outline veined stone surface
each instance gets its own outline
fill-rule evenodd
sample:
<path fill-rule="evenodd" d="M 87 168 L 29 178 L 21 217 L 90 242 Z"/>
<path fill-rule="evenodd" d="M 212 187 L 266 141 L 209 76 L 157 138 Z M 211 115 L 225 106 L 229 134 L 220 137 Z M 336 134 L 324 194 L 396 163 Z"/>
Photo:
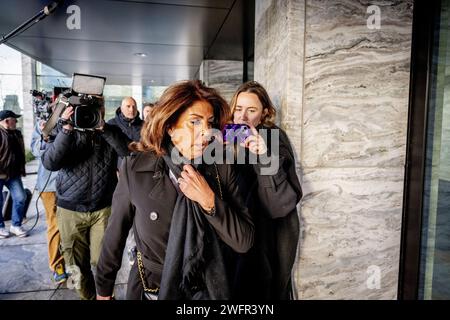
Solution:
<path fill-rule="evenodd" d="M 368 5 L 355 1 L 307 1 L 306 20 L 305 68 L 304 138 L 304 147 L 302 151 L 302 166 L 307 167 L 396 167 L 404 165 L 406 138 L 408 102 L 412 12 L 410 2 L 382 1 L 380 5 L 381 24 L 380 29 L 368 29 L 366 21 L 369 16 L 366 12 Z"/>
<path fill-rule="evenodd" d="M 304 193 L 300 207 L 301 236 L 294 278 L 298 299 L 396 299 L 397 292 L 408 105 L 412 24 L 412 1 L 379 1 L 375 2 L 346 0 L 258 0 L 256 4 L 255 59 L 255 79 L 265 86 L 278 109 L 277 121 L 286 131 L 296 152 L 298 171 Z M 367 20 L 373 13 L 367 13 L 367 8 L 374 3 L 380 10 L 380 29 L 368 29 Z M 373 280 L 379 274 L 379 282 Z"/>
<path fill-rule="evenodd" d="M 229 103 L 234 93 L 242 82 L 243 72 L 243 65 L 242 61 L 218 60 L 204 60 L 200 69 L 200 79 L 204 81 L 206 85 L 217 89 L 224 99 Z"/>
<path fill-rule="evenodd" d="M 403 172 L 403 168 L 340 168 L 304 169 L 303 184 L 302 219 L 301 223 L 300 260 L 295 275 L 298 286 L 300 299 L 396 299 L 398 271 L 398 262 L 400 247 L 400 236 L 402 213 L 402 202 Z M 379 288 L 373 288 L 367 284 L 371 275 L 369 269 L 372 265 L 380 269 Z"/>

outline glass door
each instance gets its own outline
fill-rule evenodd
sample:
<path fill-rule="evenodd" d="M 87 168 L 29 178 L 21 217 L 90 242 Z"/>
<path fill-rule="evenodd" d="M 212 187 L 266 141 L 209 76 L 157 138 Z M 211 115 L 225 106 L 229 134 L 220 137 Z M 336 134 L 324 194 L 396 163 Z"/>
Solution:
<path fill-rule="evenodd" d="M 450 0 L 441 0 L 440 18 L 435 20 L 434 35 L 432 41 L 432 52 L 428 89 L 428 105 L 426 119 L 425 148 L 425 165 L 423 190 L 419 277 L 418 294 L 418 299 L 450 299 L 450 22 Z"/>

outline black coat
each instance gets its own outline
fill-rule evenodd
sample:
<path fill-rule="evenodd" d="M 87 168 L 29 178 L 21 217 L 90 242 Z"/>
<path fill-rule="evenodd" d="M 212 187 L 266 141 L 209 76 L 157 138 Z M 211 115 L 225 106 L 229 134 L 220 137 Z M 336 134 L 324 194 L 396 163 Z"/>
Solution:
<path fill-rule="evenodd" d="M 130 140 L 135 141 L 140 141 L 140 132 L 143 124 L 143 120 L 139 116 L 139 112 L 136 117 L 130 121 L 124 117 L 121 111 L 120 106 L 116 111 L 114 118 L 110 119 L 107 123 L 111 125 L 119 127 L 122 131 Z"/>
<path fill-rule="evenodd" d="M 118 128 L 105 124 L 103 132 L 81 132 L 76 130 L 70 131 L 63 129 L 59 130 L 54 141 L 49 142 L 41 158 L 44 167 L 51 171 L 59 171 L 56 181 L 57 197 L 57 205 L 66 209 L 79 212 L 95 211 L 111 205 L 112 196 L 117 182 L 116 166 L 118 156 L 126 156 L 128 152 L 128 139 Z"/>
<path fill-rule="evenodd" d="M 288 300 L 291 296 L 291 272 L 295 259 L 299 235 L 299 220 L 296 206 L 302 196 L 302 192 L 295 168 L 294 154 L 286 133 L 275 126 L 279 131 L 280 142 L 279 147 L 280 162 L 278 171 L 272 175 L 259 175 L 261 165 L 257 164 L 236 165 L 239 176 L 239 182 L 247 200 L 247 204 L 255 224 L 255 239 L 253 248 L 247 253 L 239 256 L 237 263 L 233 297 L 239 299 Z"/>
<path fill-rule="evenodd" d="M 102 249 L 97 266 L 96 284 L 98 293 L 104 297 L 112 294 L 117 273 L 121 266 L 123 252 L 129 230 L 133 227 L 137 249 L 142 253 L 145 270 L 145 280 L 150 288 L 159 287 L 169 233 L 170 224 L 177 196 L 177 192 L 168 174 L 168 169 L 162 157 L 158 157 L 152 152 L 138 154 L 124 159 L 120 172 L 119 182 L 114 193 L 112 211 L 103 241 Z M 217 165 L 220 177 L 223 201 L 218 195 L 215 170 L 213 165 L 206 167 L 204 177 L 216 194 L 215 203 L 216 213 L 212 216 L 207 216 L 207 220 L 212 226 L 223 243 L 237 252 L 246 252 L 253 244 L 254 227 L 247 209 L 239 192 L 235 174 L 230 165 Z M 127 299 L 141 299 L 143 289 L 135 263 L 129 274 Z"/>
<path fill-rule="evenodd" d="M 23 137 L 19 130 L 8 130 L 0 126 L 0 175 L 6 175 L 8 179 L 23 176 L 25 176 L 25 153 Z"/>

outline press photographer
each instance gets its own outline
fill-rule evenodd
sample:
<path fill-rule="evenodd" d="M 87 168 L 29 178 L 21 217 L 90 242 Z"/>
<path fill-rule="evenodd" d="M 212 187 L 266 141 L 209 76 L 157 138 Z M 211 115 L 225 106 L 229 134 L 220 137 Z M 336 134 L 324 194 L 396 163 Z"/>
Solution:
<path fill-rule="evenodd" d="M 41 108 L 37 104 L 43 100 L 38 100 L 34 106 L 35 114 L 37 119 L 35 124 L 30 147 L 33 154 L 39 162 L 36 184 L 35 188 L 39 193 L 38 199 L 40 199 L 44 207 L 47 227 L 47 241 L 48 263 L 49 268 L 52 273 L 53 281 L 58 284 L 67 281 L 67 275 L 65 271 L 64 260 L 60 249 L 60 235 L 57 224 L 56 215 L 56 178 L 59 171 L 50 171 L 43 167 L 41 156 L 46 149 L 47 145 L 46 141 L 42 137 L 42 130 L 51 114 L 53 113 L 49 103 Z"/>
<path fill-rule="evenodd" d="M 56 126 L 59 125 L 59 128 L 67 124 L 72 125 L 74 129 L 81 131 L 91 131 L 102 128 L 104 121 L 104 109 L 102 112 L 102 106 L 104 105 L 103 92 L 106 78 L 104 77 L 74 73 L 73 77 L 71 90 L 66 90 L 59 94 L 55 102 L 50 107 L 48 111 L 50 115 L 47 119 L 45 126 L 42 131 L 43 140 L 48 140 Z M 73 113 L 69 118 L 65 119 L 60 116 L 70 105 L 73 109 Z M 42 111 L 42 108 L 36 107 L 35 109 Z M 36 116 L 40 118 L 39 114 L 35 112 Z"/>
<path fill-rule="evenodd" d="M 33 111 L 37 119 L 41 121 L 47 121 L 50 117 L 53 112 L 52 107 L 51 101 L 51 97 L 49 97 L 46 91 L 44 91 L 30 90 L 30 94 L 32 95 Z"/>
<path fill-rule="evenodd" d="M 95 299 L 96 292 L 93 276 L 91 270 L 91 263 L 95 266 L 97 262 L 104 233 L 111 210 L 112 197 L 117 181 L 116 168 L 118 156 L 127 156 L 129 139 L 123 134 L 119 128 L 106 124 L 104 120 L 105 109 L 103 96 L 104 78 L 84 75 L 75 75 L 73 80 L 72 89 L 69 95 L 60 95 L 54 112 L 49 121 L 53 121 L 57 118 L 57 133 L 55 139 L 51 139 L 42 155 L 42 162 L 45 168 L 52 171 L 60 170 L 56 180 L 57 202 L 57 222 L 61 238 L 61 244 L 67 271 L 73 273 L 78 273 L 80 281 L 74 285 L 82 299 Z M 48 122 L 46 128 L 52 128 L 53 124 Z"/>

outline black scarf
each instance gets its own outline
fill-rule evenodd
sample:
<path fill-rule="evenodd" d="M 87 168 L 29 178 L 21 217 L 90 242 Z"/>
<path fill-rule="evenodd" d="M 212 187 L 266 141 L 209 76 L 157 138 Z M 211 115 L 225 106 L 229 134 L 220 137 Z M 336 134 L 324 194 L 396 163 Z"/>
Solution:
<path fill-rule="evenodd" d="M 158 298 L 164 300 L 177 300 L 186 299 L 191 300 L 220 299 L 229 299 L 229 290 L 225 267 L 219 240 L 215 231 L 206 219 L 205 214 L 197 203 L 186 197 L 178 188 L 178 195 L 172 218 L 168 242 L 163 269 L 160 290 Z M 178 180 L 185 164 L 190 164 L 199 171 L 202 165 L 197 164 L 184 158 L 170 141 L 167 145 L 167 154 L 163 156 L 165 162 Z M 175 164 L 172 160 L 171 155 L 176 162 L 182 164 Z"/>

